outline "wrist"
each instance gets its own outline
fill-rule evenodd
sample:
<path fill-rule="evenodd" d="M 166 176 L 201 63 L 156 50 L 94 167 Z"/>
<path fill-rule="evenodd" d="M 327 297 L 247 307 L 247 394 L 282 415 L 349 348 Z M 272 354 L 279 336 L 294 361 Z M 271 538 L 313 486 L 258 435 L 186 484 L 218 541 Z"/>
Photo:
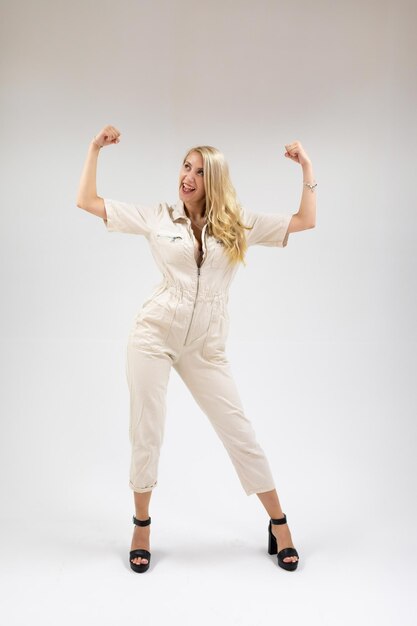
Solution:
<path fill-rule="evenodd" d="M 96 142 L 96 140 L 94 136 L 93 139 L 91 141 L 90 145 L 92 145 L 98 149 L 100 149 L 105 146 L 103 146 Z"/>

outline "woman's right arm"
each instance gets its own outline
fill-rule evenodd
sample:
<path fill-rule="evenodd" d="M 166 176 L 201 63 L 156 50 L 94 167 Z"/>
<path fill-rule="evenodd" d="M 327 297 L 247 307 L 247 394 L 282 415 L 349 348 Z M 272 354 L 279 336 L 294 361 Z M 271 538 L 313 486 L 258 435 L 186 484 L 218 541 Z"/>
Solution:
<path fill-rule="evenodd" d="M 103 198 L 97 195 L 96 180 L 97 165 L 98 155 L 102 147 L 115 143 L 119 143 L 120 132 L 114 126 L 106 126 L 95 137 L 90 143 L 88 150 L 87 156 L 81 176 L 76 203 L 78 207 L 83 209 L 103 219 L 107 219 Z"/>

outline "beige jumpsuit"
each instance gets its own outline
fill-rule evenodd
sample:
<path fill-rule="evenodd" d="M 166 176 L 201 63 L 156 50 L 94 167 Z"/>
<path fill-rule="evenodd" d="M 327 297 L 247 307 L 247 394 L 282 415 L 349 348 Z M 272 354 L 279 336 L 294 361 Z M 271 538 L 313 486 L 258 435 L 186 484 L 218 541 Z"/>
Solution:
<path fill-rule="evenodd" d="M 181 200 L 172 206 L 165 203 L 150 207 L 108 199 L 104 199 L 107 217 L 104 222 L 108 231 L 113 231 L 143 235 L 147 238 L 153 256 L 162 274 L 163 278 L 143 304 L 135 318 L 128 340 L 126 356 L 126 373 L 130 396 L 130 420 L 129 435 L 132 448 L 129 485 L 134 492 L 146 492 L 157 486 L 158 464 L 164 433 L 166 410 L 166 394 L 171 365 L 176 369 L 201 409 L 206 414 L 227 451 L 246 495 L 268 491 L 275 488 L 269 464 L 263 450 L 257 441 L 254 430 L 244 411 L 225 351 L 229 322 L 227 307 L 229 287 L 238 267 L 229 263 L 221 241 L 206 234 L 206 224 L 202 231 L 203 257 L 199 268 L 198 261 L 200 254 L 198 244 Z M 287 231 L 292 215 L 259 213 L 253 213 L 243 208 L 243 222 L 255 228 L 246 232 L 248 246 L 256 244 L 283 247 L 287 245 L 288 235 Z"/>

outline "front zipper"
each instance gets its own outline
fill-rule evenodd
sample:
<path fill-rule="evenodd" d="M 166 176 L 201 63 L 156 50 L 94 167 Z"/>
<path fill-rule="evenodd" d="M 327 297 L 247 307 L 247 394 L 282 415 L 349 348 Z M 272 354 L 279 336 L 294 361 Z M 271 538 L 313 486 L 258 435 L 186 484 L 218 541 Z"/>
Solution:
<path fill-rule="evenodd" d="M 201 267 L 197 266 L 197 287 L 190 324 L 188 328 L 184 343 L 185 346 L 190 331 L 194 315 L 195 308 L 198 295 L 199 285 L 200 272 L 200 268 Z M 203 251 L 205 254 L 203 257 L 203 263 L 207 254 L 207 250 L 205 248 L 205 231 L 207 224 L 205 224 L 203 228 L 202 235 L 202 239 Z M 191 226 L 190 225 L 190 221 L 187 217 L 189 231 L 192 237 L 193 245 L 193 257 L 194 255 L 194 243 L 195 237 Z"/>

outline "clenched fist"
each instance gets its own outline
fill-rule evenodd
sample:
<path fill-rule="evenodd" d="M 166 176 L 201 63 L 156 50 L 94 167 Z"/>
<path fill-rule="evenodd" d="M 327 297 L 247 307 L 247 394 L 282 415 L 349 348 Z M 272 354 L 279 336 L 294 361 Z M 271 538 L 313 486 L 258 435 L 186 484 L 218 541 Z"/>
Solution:
<path fill-rule="evenodd" d="M 286 151 L 284 156 L 293 160 L 301 165 L 311 162 L 307 154 L 299 141 L 296 141 L 290 144 L 285 144 Z"/>
<path fill-rule="evenodd" d="M 111 125 L 107 125 L 94 137 L 93 142 L 96 145 L 101 148 L 108 145 L 113 144 L 117 144 L 120 140 L 119 138 L 121 133 L 118 129 Z"/>

